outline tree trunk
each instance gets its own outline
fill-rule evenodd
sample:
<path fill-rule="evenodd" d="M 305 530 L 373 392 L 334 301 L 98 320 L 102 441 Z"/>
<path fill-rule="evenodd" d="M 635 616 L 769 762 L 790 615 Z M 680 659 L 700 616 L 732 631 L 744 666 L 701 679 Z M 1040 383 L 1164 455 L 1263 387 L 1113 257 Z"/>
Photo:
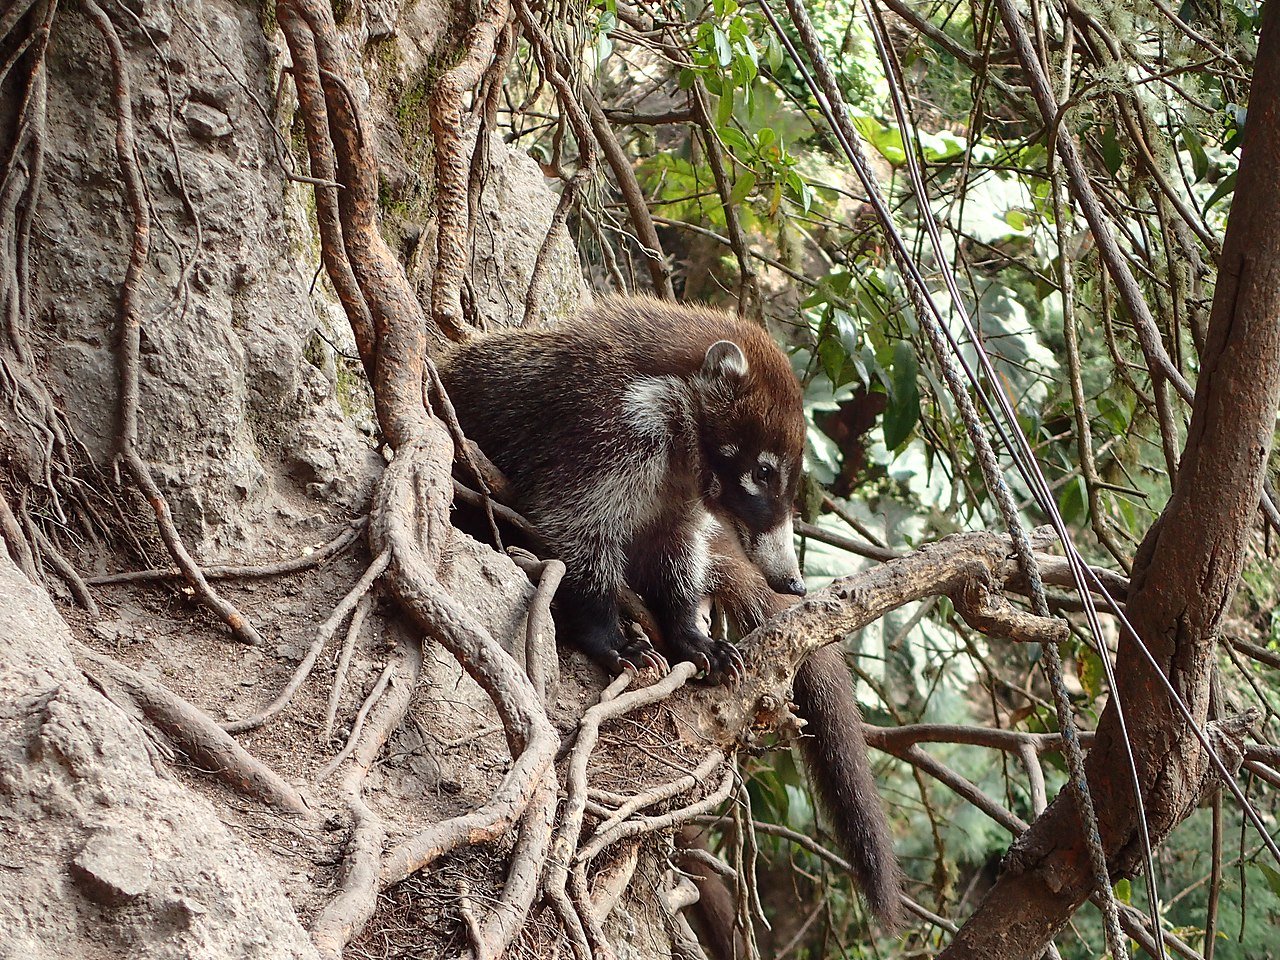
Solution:
<path fill-rule="evenodd" d="M 1201 728 L 1206 723 L 1219 628 L 1235 594 L 1248 539 L 1254 529 L 1280 394 L 1280 163 L 1280 8 L 1266 4 L 1237 185 L 1229 220 L 1188 436 L 1172 497 L 1138 551 L 1126 613 L 1149 652 Z M 1119 686 L 1102 717 L 1088 763 L 1089 783 L 1099 814 L 1099 824 L 1114 878 L 1134 874 L 1142 857 L 1132 779 L 1115 700 L 1122 704 L 1153 843 L 1159 843 L 1190 813 L 1215 771 L 1160 679 L 1133 638 L 1123 636 L 1115 665 Z M 1001 877 L 942 957 L 990 960 L 1036 956 L 1091 893 L 1091 875 L 1075 805 L 1065 790 L 1012 848 Z"/>

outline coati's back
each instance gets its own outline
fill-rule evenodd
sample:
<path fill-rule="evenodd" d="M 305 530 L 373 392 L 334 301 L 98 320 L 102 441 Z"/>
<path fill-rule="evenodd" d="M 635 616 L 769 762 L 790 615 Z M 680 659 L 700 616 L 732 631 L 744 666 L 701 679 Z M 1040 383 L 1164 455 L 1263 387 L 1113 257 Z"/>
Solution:
<path fill-rule="evenodd" d="M 643 297 L 606 299 L 552 330 L 516 330 L 481 336 L 447 355 L 440 371 L 467 433 L 512 480 L 526 498 L 536 493 L 529 485 L 547 473 L 555 473 L 558 486 L 586 480 L 605 465 L 595 462 L 600 450 L 635 439 L 637 382 L 669 377 L 687 382 L 702 367 L 708 348 L 717 341 L 733 341 L 741 347 L 747 359 L 753 410 L 741 420 L 752 430 L 788 435 L 788 442 L 798 452 L 803 443 L 800 390 L 786 360 L 766 332 L 716 309 L 677 305 Z M 622 459 L 631 451 L 617 445 L 611 452 Z M 677 418 L 683 411 L 673 407 L 667 411 Z"/>

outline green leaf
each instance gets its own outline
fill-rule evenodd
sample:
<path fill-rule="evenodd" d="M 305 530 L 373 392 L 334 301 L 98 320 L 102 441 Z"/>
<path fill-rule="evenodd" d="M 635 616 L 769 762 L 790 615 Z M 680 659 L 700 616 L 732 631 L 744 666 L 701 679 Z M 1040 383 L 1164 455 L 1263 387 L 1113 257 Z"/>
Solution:
<path fill-rule="evenodd" d="M 717 105 L 716 127 L 726 127 L 732 119 L 735 99 L 735 90 L 734 86 L 728 86 L 722 92 Z"/>
<path fill-rule="evenodd" d="M 1127 879 L 1122 879 L 1115 884 L 1114 889 L 1116 898 L 1121 902 L 1128 904 L 1132 904 L 1132 890 L 1131 881 Z"/>
<path fill-rule="evenodd" d="M 718 131 L 721 141 L 727 146 L 734 150 L 746 152 L 750 152 L 750 143 L 744 134 L 734 127 L 726 126 Z"/>
<path fill-rule="evenodd" d="M 1115 434 L 1123 436 L 1128 433 L 1130 422 L 1130 417 L 1121 406 L 1109 397 L 1103 396 L 1098 398 L 1096 403 L 1099 416 L 1103 418 Z"/>
<path fill-rule="evenodd" d="M 839 340 L 834 338 L 826 338 L 818 345 L 818 354 L 823 370 L 834 386 L 838 387 L 848 382 L 851 376 L 846 375 L 848 356 Z"/>
<path fill-rule="evenodd" d="M 1260 862 L 1255 864 L 1262 872 L 1271 891 L 1277 898 L 1280 898 L 1280 873 L 1269 865 Z"/>
<path fill-rule="evenodd" d="M 892 364 L 892 389 L 890 403 L 885 413 L 883 426 L 886 446 L 891 450 L 896 450 L 908 439 L 920 416 L 920 398 L 917 378 L 918 366 L 914 351 L 909 341 L 902 340 L 895 347 Z"/>
<path fill-rule="evenodd" d="M 713 30 L 715 50 L 719 66 L 728 67 L 733 59 L 733 50 L 727 33 L 717 25 Z"/>
<path fill-rule="evenodd" d="M 1077 476 L 1067 483 L 1059 496 L 1059 507 L 1064 517 L 1073 522 L 1083 522 L 1087 517 L 1087 490 L 1083 478 Z"/>
<path fill-rule="evenodd" d="M 903 166 L 906 161 L 906 150 L 900 131 L 896 128 L 883 125 L 872 116 L 852 116 L 854 125 L 872 147 L 883 156 L 886 161 L 895 166 Z"/>
<path fill-rule="evenodd" d="M 1182 128 L 1182 141 L 1191 157 L 1193 170 L 1196 183 L 1202 182 L 1208 173 L 1209 161 L 1200 138 L 1195 129 L 1188 125 Z"/>
<path fill-rule="evenodd" d="M 1218 185 L 1214 192 L 1206 202 L 1203 209 L 1203 213 L 1207 215 L 1209 211 L 1215 204 L 1228 195 L 1233 193 L 1236 185 L 1238 171 L 1234 171 L 1222 180 Z"/>
<path fill-rule="evenodd" d="M 783 47 L 771 31 L 767 31 L 765 37 L 766 46 L 765 51 L 765 59 L 771 73 L 776 74 L 784 60 Z"/>
<path fill-rule="evenodd" d="M 742 203 L 753 190 L 756 183 L 756 175 L 750 171 L 745 171 L 738 176 L 730 194 L 730 202 L 736 205 Z"/>
<path fill-rule="evenodd" d="M 1124 158 L 1124 152 L 1116 136 L 1116 129 L 1114 125 L 1109 125 L 1104 128 L 1101 140 L 1101 152 L 1104 163 L 1110 174 L 1115 176 L 1121 168 Z"/>

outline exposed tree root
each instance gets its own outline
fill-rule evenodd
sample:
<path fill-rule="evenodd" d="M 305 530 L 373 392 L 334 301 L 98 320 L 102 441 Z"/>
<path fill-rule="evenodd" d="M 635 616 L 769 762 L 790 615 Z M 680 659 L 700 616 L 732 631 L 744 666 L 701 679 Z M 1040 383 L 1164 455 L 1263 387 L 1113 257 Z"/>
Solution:
<path fill-rule="evenodd" d="M 402 722 L 409 709 L 412 693 L 422 667 L 422 648 L 417 640 L 407 635 L 400 638 L 390 669 L 389 693 L 381 697 L 372 716 L 344 770 L 339 791 L 346 801 L 352 818 L 352 833 L 347 845 L 339 891 L 312 924 L 312 938 L 322 957 L 339 960 L 348 942 L 373 916 L 378 889 L 379 860 L 385 837 L 385 828 L 381 819 L 363 799 L 363 782 L 386 742 Z"/>
<path fill-rule="evenodd" d="M 542 703 L 554 701 L 559 679 L 559 662 L 556 644 L 555 628 L 551 613 L 551 604 L 566 570 L 565 565 L 557 559 L 541 561 L 525 551 L 512 548 L 508 552 L 512 559 L 537 585 L 526 616 L 526 632 L 524 646 L 524 659 L 526 671 Z"/>
<path fill-rule="evenodd" d="M 390 683 L 394 665 L 389 663 L 381 672 L 373 687 L 359 709 L 353 721 L 351 733 L 345 746 L 316 776 L 317 782 L 325 780 L 354 752 L 367 717 Z"/>
<path fill-rule="evenodd" d="M 322 730 L 322 741 L 327 742 L 331 739 L 336 715 L 357 640 L 362 627 L 374 605 L 375 593 L 371 591 L 362 597 L 352 616 L 336 668 L 335 675 L 326 707 L 325 721 Z"/>
<path fill-rule="evenodd" d="M 149 255 L 151 213 L 138 162 L 129 76 L 125 67 L 125 53 L 113 21 L 94 0 L 83 0 L 82 6 L 105 40 L 114 78 L 113 100 L 116 122 L 116 151 L 132 221 L 132 238 L 129 265 L 122 285 L 120 301 L 120 391 L 118 403 L 120 422 L 119 457 L 153 509 L 161 536 L 183 575 L 203 604 L 215 612 L 241 641 L 262 646 L 262 638 L 240 611 L 214 590 L 183 543 L 172 518 L 170 508 L 138 450 L 139 432 L 139 361 L 141 326 L 141 308 L 138 289 Z"/>
<path fill-rule="evenodd" d="M 685 776 L 662 784 L 629 797 L 621 797 L 617 808 L 608 819 L 598 825 L 593 834 L 595 838 L 607 835 L 616 826 L 641 809 L 670 799 L 695 788 L 706 780 L 725 759 L 723 751 L 712 748 L 696 768 Z"/>
<path fill-rule="evenodd" d="M 319 566 L 355 543 L 365 526 L 365 519 L 361 518 L 347 526 L 334 540 L 312 551 L 290 559 L 262 565 L 212 565 L 201 569 L 208 580 L 265 578 L 296 573 Z M 109 574 L 87 578 L 85 582 L 91 586 L 175 580 L 185 579 L 185 573 L 178 567 L 169 567 Z"/>
<path fill-rule="evenodd" d="M 468 34 L 463 57 L 439 78 L 430 100 L 431 124 L 435 154 L 437 201 L 437 247 L 432 289 L 432 320 L 452 340 L 465 339 L 467 328 L 463 315 L 461 290 L 470 255 L 467 241 L 470 235 L 468 191 L 469 181 L 469 162 L 463 150 L 465 135 L 463 100 L 467 92 L 477 85 L 493 60 L 498 37 L 510 18 L 510 6 L 507 0 L 487 0 Z"/>
<path fill-rule="evenodd" d="M 31 546 L 24 531 L 10 508 L 4 495 L 0 493 L 0 535 L 4 540 L 9 556 L 28 579 L 33 583 L 39 584 L 41 580 L 40 574 L 35 562 Z"/>
<path fill-rule="evenodd" d="M 375 581 L 387 568 L 390 562 L 389 551 L 385 550 L 376 557 L 357 583 L 340 602 L 326 622 L 320 627 L 311 646 L 284 689 L 271 704 L 252 717 L 223 724 L 228 733 L 236 733 L 255 728 L 266 722 L 284 709 L 309 675 L 321 652 L 340 626 L 372 588 Z"/>
<path fill-rule="evenodd" d="M 270 804 L 286 813 L 301 815 L 309 814 L 311 809 L 299 792 L 265 764 L 252 756 L 206 714 L 171 691 L 113 660 L 99 655 L 78 643 L 74 647 L 77 658 L 86 665 L 85 673 L 105 688 L 120 688 L 148 719 L 170 739 L 201 771 L 208 772 L 241 794 Z"/>
<path fill-rule="evenodd" d="M 477 960 L 484 956 L 499 957 L 513 941 L 526 922 L 539 888 L 551 841 L 557 803 L 557 782 L 553 770 L 548 769 L 545 779 L 529 801 L 511 857 L 507 877 L 500 900 L 480 928 L 476 948 Z"/>
<path fill-rule="evenodd" d="M 52 566 L 59 576 L 66 584 L 77 601 L 93 619 L 98 619 L 100 615 L 99 609 L 86 584 L 74 567 L 62 554 L 57 547 L 28 515 L 26 522 L 30 542 L 39 546 L 42 560 Z"/>
<path fill-rule="evenodd" d="M 376 328 L 376 354 L 363 356 L 372 377 L 379 422 L 395 454 L 376 489 L 369 534 L 374 553 L 391 555 L 384 581 L 388 592 L 415 627 L 448 649 L 492 699 L 506 732 L 514 763 L 491 800 L 477 811 L 428 828 L 379 859 L 382 829 L 359 798 L 359 780 L 389 732 L 376 722 L 346 766 L 343 785 L 359 825 L 342 891 L 313 928 L 318 947 L 334 956 L 371 915 L 377 890 L 430 863 L 442 853 L 504 832 L 526 816 L 522 841 L 532 860 L 509 880 L 506 900 L 519 918 L 532 897 L 526 875 L 541 861 L 548 805 L 529 806 L 545 787 L 558 740 L 532 685 L 510 656 L 466 610 L 446 593 L 434 575 L 451 530 L 449 515 L 453 486 L 449 474 L 455 451 L 447 427 L 423 406 L 426 323 L 406 277 L 377 230 L 376 166 L 352 102 L 342 91 L 343 60 L 329 5 L 318 0 L 284 0 L 276 9 L 293 57 L 293 70 L 313 165 L 331 143 L 337 180 L 345 187 L 337 196 L 342 248 Z M 432 312 L 439 326 L 461 336 L 461 305 L 455 282 L 465 264 L 466 164 L 455 156 L 461 128 L 461 98 L 486 69 L 495 35 L 506 24 L 506 5 L 497 0 L 486 8 L 461 63 L 446 74 L 432 103 L 437 153 L 437 163 L 447 167 L 441 175 L 458 190 L 441 190 L 438 236 L 447 254 L 438 258 L 436 283 L 445 289 Z M 514 934 L 513 919 L 501 911 L 479 925 L 483 944 L 505 942 Z M 374 713 L 389 717 L 389 704 L 410 696 L 394 679 L 379 701 Z"/>

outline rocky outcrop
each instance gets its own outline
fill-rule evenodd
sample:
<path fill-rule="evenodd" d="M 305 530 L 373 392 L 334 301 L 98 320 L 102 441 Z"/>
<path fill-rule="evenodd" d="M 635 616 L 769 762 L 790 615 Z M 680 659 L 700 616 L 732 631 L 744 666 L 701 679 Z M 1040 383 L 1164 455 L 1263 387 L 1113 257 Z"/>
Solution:
<path fill-rule="evenodd" d="M 88 684 L 72 660 L 69 629 L 43 592 L 25 579 L 0 550 L 0 796 L 0 960 L 57 960 L 127 956 L 144 960 L 201 960 L 205 958 L 312 958 L 315 952 L 271 870 L 226 829 L 214 805 L 163 775 L 155 745 L 137 721 Z"/>

